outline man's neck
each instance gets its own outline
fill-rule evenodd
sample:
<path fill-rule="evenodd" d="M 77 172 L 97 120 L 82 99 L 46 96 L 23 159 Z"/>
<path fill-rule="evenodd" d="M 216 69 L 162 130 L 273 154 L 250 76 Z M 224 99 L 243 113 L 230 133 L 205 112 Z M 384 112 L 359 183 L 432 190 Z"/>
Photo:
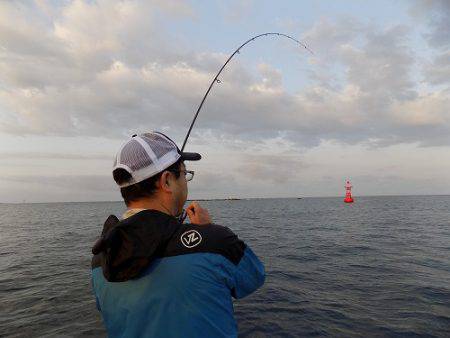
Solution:
<path fill-rule="evenodd" d="M 171 211 L 170 208 L 166 207 L 163 202 L 160 201 L 155 199 L 142 199 L 138 201 L 133 201 L 127 206 L 129 210 L 132 209 L 147 209 L 156 210 L 167 214 L 171 216 L 174 216 Z"/>

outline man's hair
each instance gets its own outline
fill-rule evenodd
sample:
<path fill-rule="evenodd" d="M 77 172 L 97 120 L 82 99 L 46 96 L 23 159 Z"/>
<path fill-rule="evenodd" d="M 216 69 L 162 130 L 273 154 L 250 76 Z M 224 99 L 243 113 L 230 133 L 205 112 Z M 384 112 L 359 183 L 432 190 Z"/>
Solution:
<path fill-rule="evenodd" d="M 180 177 L 180 172 L 177 170 L 180 170 L 182 161 L 179 160 L 161 172 L 149 178 L 137 183 L 120 189 L 121 193 L 127 207 L 132 201 L 136 201 L 142 198 L 148 197 L 152 197 L 155 192 L 157 188 L 156 183 L 160 178 L 164 171 L 170 171 L 174 174 L 177 179 Z M 129 181 L 132 177 L 124 168 L 118 168 L 113 171 L 113 177 L 117 184 L 121 184 Z"/>

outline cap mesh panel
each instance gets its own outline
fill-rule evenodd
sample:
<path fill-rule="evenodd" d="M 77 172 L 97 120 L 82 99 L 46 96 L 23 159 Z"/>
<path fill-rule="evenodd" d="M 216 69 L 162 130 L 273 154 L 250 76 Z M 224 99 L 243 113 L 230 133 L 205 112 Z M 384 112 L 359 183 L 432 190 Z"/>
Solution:
<path fill-rule="evenodd" d="M 147 153 L 139 143 L 135 140 L 131 140 L 128 144 L 126 144 L 122 150 L 121 155 L 121 163 L 127 165 L 131 170 L 135 171 L 149 166 L 153 164 L 152 160 Z"/>
<path fill-rule="evenodd" d="M 151 148 L 155 154 L 158 159 L 173 150 L 174 146 L 170 143 L 165 138 L 160 135 L 156 134 L 155 134 L 146 133 L 141 135 L 141 137 Z"/>

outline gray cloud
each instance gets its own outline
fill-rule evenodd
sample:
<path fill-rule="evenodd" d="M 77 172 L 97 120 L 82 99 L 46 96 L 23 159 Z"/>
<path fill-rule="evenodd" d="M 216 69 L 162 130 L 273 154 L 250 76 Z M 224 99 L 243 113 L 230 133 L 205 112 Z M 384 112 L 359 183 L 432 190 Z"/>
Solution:
<path fill-rule="evenodd" d="M 81 154 L 59 153 L 47 153 L 43 152 L 39 153 L 31 152 L 13 152 L 9 153 L 0 153 L 0 157 L 2 160 L 15 159 L 29 160 L 42 159 L 49 159 L 72 160 L 104 160 L 113 161 L 114 157 L 109 155 L 103 154 Z"/>
<path fill-rule="evenodd" d="M 73 175 L 51 176 L 33 176 L 29 175 L 19 176 L 14 176 L 4 176 L 0 178 L 3 181 L 13 182 L 19 184 L 28 184 L 26 183 L 36 184 L 52 188 L 74 189 L 86 192 L 110 192 L 116 189 L 116 185 L 111 176 L 107 175 Z"/>
<path fill-rule="evenodd" d="M 322 56 L 321 60 L 331 59 L 341 46 L 349 44 L 355 41 L 361 32 L 367 31 L 368 27 L 355 18 L 349 17 L 342 17 L 335 21 L 331 21 L 328 19 L 323 17 L 301 36 L 314 50 L 316 54 Z"/>
<path fill-rule="evenodd" d="M 366 43 L 360 48 L 349 46 L 341 46 L 339 53 L 347 70 L 347 78 L 349 83 L 358 87 L 364 96 L 387 103 L 392 100 L 398 100 L 413 99 L 417 96 L 414 90 L 414 84 L 411 78 L 410 70 L 413 63 L 413 53 L 406 47 L 405 39 L 407 34 L 408 28 L 403 26 L 395 26 L 395 27 L 380 31 L 373 30 L 367 32 L 366 39 Z"/>
<path fill-rule="evenodd" d="M 450 2 L 445 0 L 417 0 L 411 10 L 412 17 L 418 18 L 427 23 L 427 28 L 424 34 L 423 34 L 429 46 L 433 48 L 436 52 L 433 57 L 433 61 L 423 67 L 425 81 L 433 85 L 448 85 L 450 82 L 450 27 Z"/>
<path fill-rule="evenodd" d="M 239 167 L 239 172 L 244 173 L 249 179 L 267 182 L 274 184 L 285 183 L 299 180 L 299 174 L 303 170 L 309 166 L 301 160 L 298 156 L 288 155 L 259 155 L 261 156 L 252 155 L 246 157 L 244 162 Z"/>
<path fill-rule="evenodd" d="M 424 34 L 430 46 L 439 49 L 448 49 L 450 46 L 450 36 L 448 33 L 450 30 L 450 2 L 446 0 L 417 0 L 411 11 L 415 17 L 421 17 L 428 22 L 428 31 Z"/>
<path fill-rule="evenodd" d="M 13 176 L 0 176 L 0 202 L 52 202 L 75 201 L 121 201 L 120 193 L 111 176 L 107 175 L 71 175 L 53 176 L 33 175 Z"/>
<path fill-rule="evenodd" d="M 429 83 L 436 85 L 450 84 L 450 50 L 439 55 L 434 59 L 432 63 L 426 66 L 424 71 L 425 77 Z"/>

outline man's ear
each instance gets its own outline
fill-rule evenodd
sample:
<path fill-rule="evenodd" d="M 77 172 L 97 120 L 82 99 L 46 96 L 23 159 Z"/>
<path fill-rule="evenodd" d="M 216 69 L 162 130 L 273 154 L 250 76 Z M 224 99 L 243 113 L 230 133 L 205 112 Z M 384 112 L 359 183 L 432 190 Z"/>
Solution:
<path fill-rule="evenodd" d="M 172 191 L 171 186 L 172 177 L 169 171 L 164 171 L 161 176 L 159 182 L 159 184 L 162 190 L 167 192 L 171 192 Z"/>

